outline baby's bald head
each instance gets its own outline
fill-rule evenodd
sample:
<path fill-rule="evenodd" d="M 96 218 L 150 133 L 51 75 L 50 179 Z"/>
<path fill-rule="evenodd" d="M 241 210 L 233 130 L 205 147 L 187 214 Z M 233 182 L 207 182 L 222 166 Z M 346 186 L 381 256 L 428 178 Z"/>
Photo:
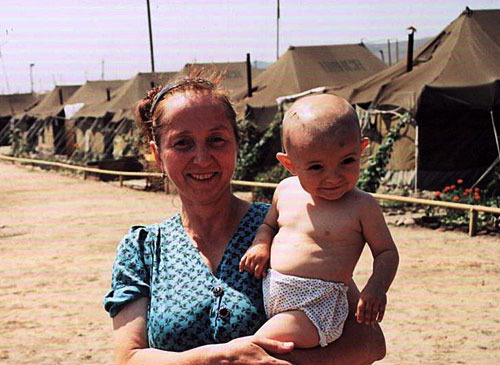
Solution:
<path fill-rule="evenodd" d="M 283 142 L 286 153 L 290 153 L 293 148 L 308 145 L 314 141 L 319 142 L 335 139 L 338 143 L 343 144 L 344 140 L 355 138 L 361 142 L 361 136 L 358 118 L 354 110 L 347 101 L 337 96 L 329 94 L 317 94 L 304 97 L 296 101 L 287 112 L 283 120 Z"/>

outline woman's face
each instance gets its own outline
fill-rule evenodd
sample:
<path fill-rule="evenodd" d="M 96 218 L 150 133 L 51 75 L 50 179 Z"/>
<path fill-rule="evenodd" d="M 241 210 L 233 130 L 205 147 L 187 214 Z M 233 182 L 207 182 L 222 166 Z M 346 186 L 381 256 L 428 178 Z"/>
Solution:
<path fill-rule="evenodd" d="M 185 92 L 172 95 L 167 98 L 163 104 L 164 112 L 160 127 L 160 160 L 167 175 L 177 188 L 181 198 L 199 204 L 207 204 L 215 202 L 225 194 L 231 194 L 230 183 L 236 165 L 237 144 L 232 126 L 226 114 L 225 107 L 210 95 L 202 93 Z"/>

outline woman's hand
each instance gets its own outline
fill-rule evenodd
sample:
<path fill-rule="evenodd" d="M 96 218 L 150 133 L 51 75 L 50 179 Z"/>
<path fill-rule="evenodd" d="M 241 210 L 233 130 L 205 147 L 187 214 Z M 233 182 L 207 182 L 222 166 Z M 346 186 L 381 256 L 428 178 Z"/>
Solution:
<path fill-rule="evenodd" d="M 293 343 L 289 342 L 288 343 L 269 339 L 261 338 L 254 336 L 248 336 L 235 339 L 225 344 L 216 345 L 217 349 L 221 354 L 221 360 L 226 361 L 230 364 L 267 364 L 290 365 L 292 364 L 288 361 L 277 359 L 269 354 L 285 354 L 291 352 L 293 349 Z"/>

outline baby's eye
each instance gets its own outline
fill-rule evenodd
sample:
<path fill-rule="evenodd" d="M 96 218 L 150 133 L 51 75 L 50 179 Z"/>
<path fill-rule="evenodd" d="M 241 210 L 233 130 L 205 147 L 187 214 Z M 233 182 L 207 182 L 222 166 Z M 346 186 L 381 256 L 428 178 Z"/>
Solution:
<path fill-rule="evenodd" d="M 342 162 L 342 164 L 346 165 L 347 164 L 351 164 L 357 161 L 356 160 L 356 159 L 352 157 L 349 157 L 345 159 Z"/>
<path fill-rule="evenodd" d="M 308 170 L 317 171 L 322 169 L 324 167 L 320 164 L 314 164 L 310 166 L 306 169 Z"/>

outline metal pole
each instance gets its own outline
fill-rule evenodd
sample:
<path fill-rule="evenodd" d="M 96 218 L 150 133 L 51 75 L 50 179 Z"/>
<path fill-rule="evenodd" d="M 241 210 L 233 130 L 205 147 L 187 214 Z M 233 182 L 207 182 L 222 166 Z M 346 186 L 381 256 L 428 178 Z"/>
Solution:
<path fill-rule="evenodd" d="M 252 97 L 252 77 L 251 68 L 250 53 L 247 53 L 246 60 L 247 79 L 247 85 L 248 97 Z"/>
<path fill-rule="evenodd" d="M 151 61 L 151 65 L 152 71 L 154 74 L 155 70 L 154 61 L 153 42 L 152 30 L 151 21 L 150 8 L 150 4 L 149 0 L 147 0 L 147 5 L 148 19 L 149 33 L 150 47 Z"/>
<path fill-rule="evenodd" d="M 277 38 L 276 55 L 276 59 L 279 59 L 279 28 L 280 10 L 280 2 L 281 1 L 277 0 Z"/>
<path fill-rule="evenodd" d="M 407 28 L 408 32 L 408 36 L 407 61 L 407 72 L 408 72 L 412 71 L 413 67 L 413 56 L 414 38 L 414 34 L 416 30 L 414 27 L 411 26 Z"/>
<path fill-rule="evenodd" d="M 391 48 L 390 39 L 387 40 L 388 56 L 388 62 L 389 66 L 392 65 L 391 50 Z"/>
<path fill-rule="evenodd" d="M 30 66 L 30 78 L 31 90 L 32 95 L 34 91 L 33 72 L 34 63 L 31 63 Z"/>
<path fill-rule="evenodd" d="M 382 62 L 386 63 L 385 62 L 385 59 L 383 50 L 379 50 L 379 51 L 381 55 Z"/>
<path fill-rule="evenodd" d="M 105 61 L 106 60 L 102 59 L 101 64 L 101 80 L 104 80 L 104 67 Z"/>
<path fill-rule="evenodd" d="M 399 60 L 399 43 L 397 38 L 396 41 L 396 51 L 395 49 L 396 57 L 396 62 L 400 61 Z"/>

